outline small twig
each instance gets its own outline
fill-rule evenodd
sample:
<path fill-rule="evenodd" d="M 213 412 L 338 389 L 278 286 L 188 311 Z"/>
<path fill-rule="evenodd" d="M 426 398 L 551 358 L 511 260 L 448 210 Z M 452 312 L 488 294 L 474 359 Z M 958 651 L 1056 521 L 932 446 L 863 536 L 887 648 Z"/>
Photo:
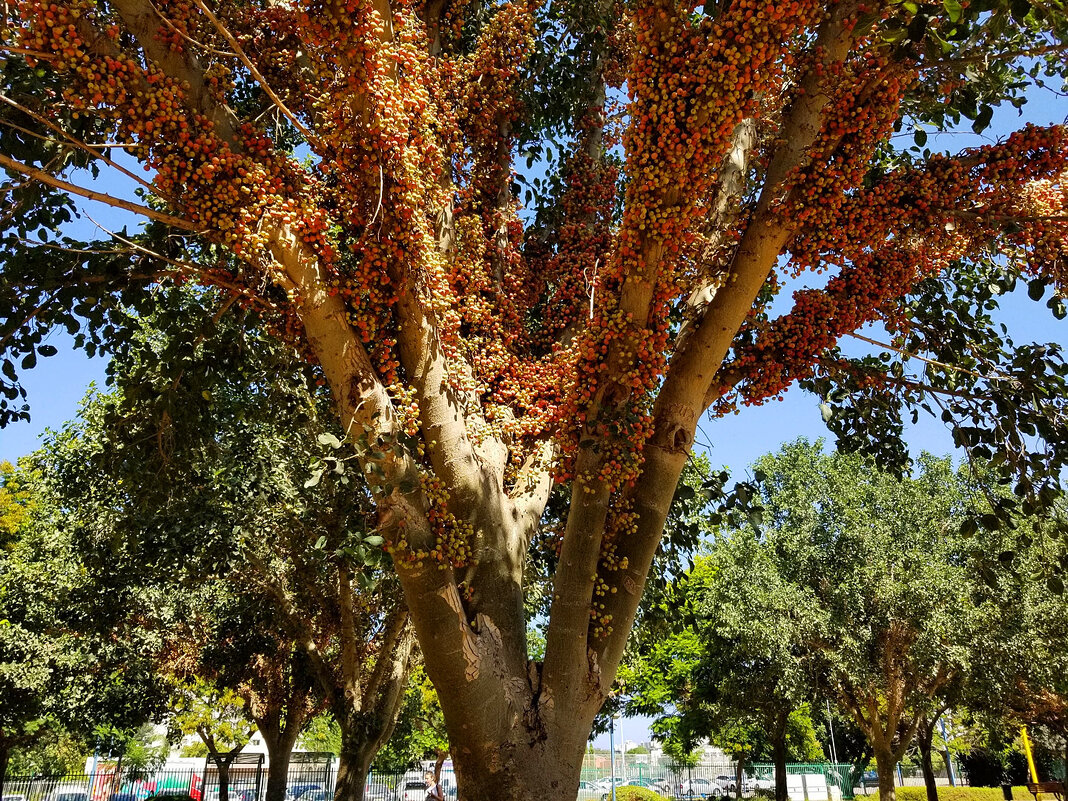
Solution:
<path fill-rule="evenodd" d="M 233 58 L 239 58 L 238 54 L 227 51 L 219 50 L 203 43 L 193 38 L 184 32 L 165 16 L 156 5 L 149 0 L 149 4 L 164 24 L 184 39 L 199 48 L 205 51 L 222 57 Z"/>
<path fill-rule="evenodd" d="M 1068 51 L 1068 44 L 1053 44 L 1029 49 L 1023 49 L 996 54 L 979 54 L 935 61 L 930 63 L 922 63 L 916 68 L 922 71 L 937 69 L 942 67 L 991 62 L 1000 63 L 1010 60 L 1032 57 Z"/>
<path fill-rule="evenodd" d="M 233 35 L 210 10 L 202 0 L 195 0 L 196 4 L 207 17 L 212 24 L 227 41 L 234 50 L 238 58 L 242 61 L 265 92 L 308 142 L 311 146 L 315 140 L 314 134 L 303 125 L 270 87 L 266 80 L 245 53 L 240 44 Z"/>
<path fill-rule="evenodd" d="M 67 133 L 59 126 L 8 97 L 0 92 L 0 101 L 13 107 L 44 125 L 49 129 L 58 133 L 71 145 L 89 154 L 115 169 L 154 193 L 156 189 L 153 185 L 103 154 L 97 152 L 90 146 Z M 0 119 L 0 123 L 43 141 L 60 144 L 58 140 L 23 127 L 7 120 Z"/>
<path fill-rule="evenodd" d="M 945 369 L 966 374 L 983 380 L 1009 380 L 1010 376 L 998 374 L 986 375 L 961 367 L 934 360 L 889 344 L 878 341 L 855 332 L 847 332 L 847 335 L 873 345 L 899 354 L 909 358 L 913 358 L 931 365 Z"/>
<path fill-rule="evenodd" d="M 375 222 L 382 208 L 382 204 L 384 188 L 384 174 L 382 165 L 379 163 L 379 171 L 380 183 L 376 210 L 368 225 L 368 227 Z"/>
<path fill-rule="evenodd" d="M 599 266 L 599 256 L 595 261 L 593 268 L 593 276 L 592 281 L 586 276 L 584 269 L 584 278 L 589 287 L 589 318 L 592 322 L 594 316 L 595 300 L 595 291 L 596 287 L 597 273 Z"/>
<path fill-rule="evenodd" d="M 12 328 L 0 341 L 0 352 L 3 352 L 7 344 L 18 330 L 19 330 L 35 318 L 39 312 L 43 309 L 54 299 L 56 292 L 54 291 L 43 301 L 38 305 L 17 325 Z"/>
<path fill-rule="evenodd" d="M 0 50 L 28 56 L 41 60 L 51 61 L 57 58 L 55 54 L 33 50 L 12 45 L 0 44 Z"/>
<path fill-rule="evenodd" d="M 182 260 L 176 260 L 140 245 L 107 228 L 87 214 L 87 218 L 98 228 L 106 234 L 136 251 L 179 268 L 180 272 L 175 274 L 190 274 L 197 275 L 215 285 L 246 295 L 250 301 L 269 309 L 276 311 L 278 307 L 273 303 L 255 294 L 247 287 L 225 281 L 214 275 L 207 275 L 206 267 Z M 160 273 L 166 276 L 168 273 Z"/>

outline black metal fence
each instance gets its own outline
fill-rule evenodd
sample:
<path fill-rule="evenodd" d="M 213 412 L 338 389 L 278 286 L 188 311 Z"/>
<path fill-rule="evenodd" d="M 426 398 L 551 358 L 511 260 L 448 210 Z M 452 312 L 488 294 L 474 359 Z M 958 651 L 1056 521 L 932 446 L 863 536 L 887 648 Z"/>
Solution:
<path fill-rule="evenodd" d="M 143 771 L 104 766 L 93 772 L 62 775 L 6 776 L 3 785 L 3 801 L 220 801 L 219 770 L 208 760 L 197 767 Z M 332 801 L 338 764 L 332 754 L 293 754 L 287 777 L 286 801 Z M 263 801 L 266 792 L 267 766 L 261 754 L 240 755 L 229 768 L 228 801 Z M 398 773 L 372 772 L 367 778 L 364 795 L 365 801 L 394 801 L 402 794 L 406 784 L 420 782 L 424 773 L 420 768 Z M 451 770 L 442 772 L 442 783 L 447 798 L 455 798 L 455 783 Z"/>

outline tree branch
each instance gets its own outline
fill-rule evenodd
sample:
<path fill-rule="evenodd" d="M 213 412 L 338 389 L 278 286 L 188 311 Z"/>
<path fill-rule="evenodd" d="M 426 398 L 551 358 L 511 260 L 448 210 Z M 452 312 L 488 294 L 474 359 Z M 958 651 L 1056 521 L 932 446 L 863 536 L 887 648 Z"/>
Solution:
<path fill-rule="evenodd" d="M 643 467 L 632 494 L 633 511 L 638 514 L 638 529 L 620 542 L 616 558 L 626 559 L 627 567 L 611 578 L 621 588 L 605 598 L 605 611 L 612 619 L 612 632 L 596 644 L 601 671 L 608 677 L 613 677 L 623 651 L 681 472 L 684 466 L 704 403 L 705 395 L 766 278 L 794 231 L 778 210 L 790 174 L 807 161 L 807 153 L 821 133 L 823 111 L 831 99 L 830 75 L 845 61 L 854 40 L 853 5 L 847 2 L 836 6 L 820 28 L 811 52 L 821 54 L 801 81 L 799 95 L 783 121 L 778 139 L 782 144 L 769 163 L 765 183 L 750 222 L 743 235 L 723 285 L 711 299 L 693 333 L 671 361 L 653 411 L 654 432 L 643 449 Z"/>
<path fill-rule="evenodd" d="M 193 108 L 212 121 L 217 135 L 232 148 L 238 145 L 239 119 L 229 107 L 219 103 L 212 95 L 205 80 L 204 70 L 196 56 L 188 50 L 175 51 L 158 35 L 160 17 L 150 0 L 113 0 L 113 4 L 126 26 L 136 39 L 148 61 L 156 66 L 169 77 L 188 87 L 187 100 Z"/>
<path fill-rule="evenodd" d="M 215 28 L 232 47 L 242 62 L 250 72 L 273 103 L 301 134 L 314 151 L 317 137 L 301 123 L 272 89 L 264 77 L 245 53 L 240 44 L 230 31 L 223 25 L 202 0 L 195 0 L 196 4 Z"/>
<path fill-rule="evenodd" d="M 186 231 L 202 233 L 197 227 L 184 219 L 157 211 L 153 209 L 100 192 L 84 188 L 55 177 L 44 171 L 22 163 L 0 153 L 0 166 L 24 175 L 45 184 L 81 197 L 135 213 Z"/>

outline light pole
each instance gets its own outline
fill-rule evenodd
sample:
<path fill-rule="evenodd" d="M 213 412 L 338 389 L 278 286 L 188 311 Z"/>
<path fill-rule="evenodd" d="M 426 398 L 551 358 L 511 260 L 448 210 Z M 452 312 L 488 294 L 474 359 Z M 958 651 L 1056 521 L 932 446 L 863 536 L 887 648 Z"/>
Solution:
<path fill-rule="evenodd" d="M 833 726 L 833 722 L 831 714 L 831 709 L 829 703 L 829 698 L 826 701 L 826 707 L 829 731 L 830 731 L 831 749 L 831 753 L 832 761 L 837 765 L 838 761 L 837 757 L 836 750 Z"/>
<path fill-rule="evenodd" d="M 944 746 L 945 756 L 950 786 L 956 786 L 952 757 L 949 745 L 945 721 L 945 715 L 939 720 Z"/>
<path fill-rule="evenodd" d="M 615 761 L 614 738 L 614 722 L 617 715 L 613 714 L 610 717 L 610 779 L 611 797 L 612 801 L 616 801 Z"/>

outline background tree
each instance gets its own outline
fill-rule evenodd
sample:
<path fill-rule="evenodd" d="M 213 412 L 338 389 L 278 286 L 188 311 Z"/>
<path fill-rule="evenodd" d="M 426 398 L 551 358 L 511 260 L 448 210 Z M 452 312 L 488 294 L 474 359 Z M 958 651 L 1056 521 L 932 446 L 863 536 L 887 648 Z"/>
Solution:
<path fill-rule="evenodd" d="M 274 330 L 318 365 L 362 473 L 371 478 L 376 530 L 391 554 L 440 699 L 464 793 L 479 798 L 572 798 L 589 730 L 611 687 L 700 417 L 773 398 L 798 378 L 841 385 L 886 412 L 858 432 L 844 403 L 838 431 L 899 456 L 900 409 L 942 402 L 961 443 L 998 451 L 1029 504 L 1049 505 L 1064 464 L 1065 377 L 1059 351 L 984 340 L 973 354 L 968 311 L 1023 275 L 1063 290 L 1065 130 L 1033 127 L 957 155 L 926 150 L 927 134 L 986 128 L 999 102 L 1025 103 L 1033 69 L 1063 76 L 1067 24 L 1060 8 L 1003 0 L 968 3 L 741 2 L 712 4 L 362 2 L 271 4 L 20 0 L 7 6 L 3 167 L 12 178 L 4 209 L 4 382 L 8 415 L 21 415 L 16 362 L 31 368 L 50 325 L 87 326 L 86 345 L 123 339 L 110 317 L 120 295 L 144 304 L 156 282 L 194 277 L 270 314 Z M 544 659 L 529 657 L 524 600 L 526 554 L 554 483 L 570 494 L 550 603 Z M 113 248 L 52 239 L 79 193 L 149 216 L 157 226 L 136 240 L 119 231 Z M 100 145 L 119 145 L 149 169 L 146 201 L 108 198 L 58 174 L 72 162 L 120 168 Z M 915 373 L 895 358 L 850 364 L 834 350 L 840 336 L 879 321 L 889 326 L 889 352 L 908 351 Z M 520 216 L 512 163 L 524 156 L 546 173 Z M 770 301 L 800 273 L 831 270 L 822 288 L 802 288 L 774 320 Z M 920 284 L 943 273 L 960 292 L 943 297 Z M 917 129 L 916 150 L 891 147 L 893 132 Z"/>
<path fill-rule="evenodd" d="M 988 738 L 996 746 L 1016 740 L 1020 725 L 1030 725 L 1053 749 L 1068 770 L 1068 688 L 1065 684 L 1065 620 L 1068 604 L 1059 570 L 1068 560 L 1060 543 L 1064 526 L 1063 509 L 1058 505 L 1055 516 L 1028 521 L 1014 530 L 999 532 L 993 544 L 1004 569 L 989 573 L 975 592 L 987 602 L 988 615 L 974 642 L 974 674 L 961 695 L 979 730 L 991 733 Z"/>
<path fill-rule="evenodd" d="M 859 457 L 823 453 L 821 447 L 801 440 L 757 462 L 766 477 L 762 492 L 769 526 L 762 534 L 784 580 L 806 590 L 813 604 L 822 611 L 825 629 L 815 643 L 821 672 L 839 704 L 850 713 L 873 747 L 883 801 L 894 799 L 894 772 L 924 720 L 934 721 L 944 707 L 943 696 L 952 682 L 969 669 L 970 643 L 984 610 L 973 605 L 971 575 L 964 546 L 957 534 L 968 489 L 946 461 L 923 456 L 913 474 L 900 478 L 881 472 Z"/>
<path fill-rule="evenodd" d="M 161 631 L 141 623 L 150 609 L 153 620 L 167 622 L 167 607 L 159 608 L 113 593 L 87 563 L 80 560 L 57 507 L 39 471 L 26 464 L 17 469 L 5 468 L 1 477 L 0 498 L 6 505 L 0 534 L 0 690 L 0 791 L 14 750 L 28 748 L 44 738 L 87 737 L 97 727 L 112 725 L 128 729 L 146 720 L 161 708 L 162 690 L 148 653 L 161 642 Z"/>
<path fill-rule="evenodd" d="M 242 695 L 256 714 L 272 756 L 271 797 L 284 793 L 287 759 L 309 710 L 319 702 L 328 705 L 342 730 L 337 798 L 360 799 L 374 754 L 388 740 L 400 708 L 414 644 L 406 610 L 375 527 L 364 480 L 353 467 L 354 453 L 322 415 L 325 401 L 311 369 L 265 333 L 262 320 L 254 314 L 223 317 L 231 301 L 212 292 L 180 289 L 160 294 L 154 312 L 126 320 L 134 330 L 110 366 L 114 392 L 89 398 L 78 420 L 53 439 L 39 457 L 85 549 L 105 566 L 112 584 L 178 593 L 193 604 L 200 619 L 189 639 L 199 644 L 184 677 L 205 679 Z M 318 701 L 310 700 L 309 677 Z"/>
<path fill-rule="evenodd" d="M 228 801 L 230 769 L 241 752 L 251 739 L 256 730 L 255 724 L 250 722 L 246 702 L 232 690 L 216 687 L 204 681 L 195 680 L 175 685 L 170 699 L 169 726 L 177 737 L 197 736 L 207 749 L 209 761 L 216 767 L 218 777 L 219 801 Z"/>
<path fill-rule="evenodd" d="M 257 728 L 267 749 L 269 761 L 264 801 L 282 801 L 287 792 L 290 758 L 298 736 L 310 718 L 323 705 L 314 692 L 316 679 L 310 668 L 307 655 L 286 632 L 286 622 L 279 614 L 272 598 L 249 588 L 237 595 L 231 582 L 206 581 L 191 592 L 195 599 L 189 616 L 172 632 L 166 649 L 160 660 L 160 671 L 186 682 L 210 682 L 214 687 L 232 692 L 243 701 L 245 717 Z"/>
<path fill-rule="evenodd" d="M 736 758 L 739 789 L 745 762 L 769 757 L 775 763 L 775 790 L 778 801 L 787 798 L 786 769 L 792 718 L 814 693 L 816 682 L 810 644 L 821 637 L 823 626 L 819 606 L 804 587 L 784 581 L 769 550 L 745 531 L 735 536 L 715 539 L 709 555 L 700 559 L 676 591 L 658 610 L 663 617 L 677 621 L 678 632 L 620 675 L 632 696 L 630 707 L 642 714 L 664 714 L 665 708 L 674 712 L 657 724 L 668 725 L 688 743 L 704 737 Z M 803 761 L 808 754 L 792 754 Z"/>

